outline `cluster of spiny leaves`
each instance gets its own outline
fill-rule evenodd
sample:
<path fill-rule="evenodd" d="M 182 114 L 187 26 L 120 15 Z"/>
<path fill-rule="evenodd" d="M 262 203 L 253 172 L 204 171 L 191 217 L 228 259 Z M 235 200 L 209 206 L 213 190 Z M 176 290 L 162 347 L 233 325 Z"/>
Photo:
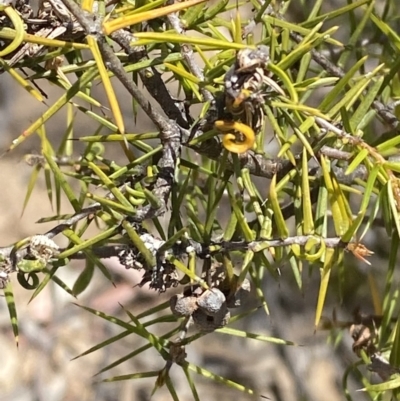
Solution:
<path fill-rule="evenodd" d="M 76 297 L 89 286 L 95 267 L 101 270 L 107 278 L 112 279 L 100 258 L 124 255 L 124 266 L 145 269 L 144 281 L 163 291 L 177 285 L 178 290 L 204 293 L 211 287 L 223 289 L 225 299 L 234 296 L 248 277 L 263 308 L 270 313 L 261 285 L 265 275 L 279 279 L 279 268 L 289 265 L 301 290 L 306 269 L 322 274 L 314 324 L 320 321 L 332 271 L 346 282 L 345 259 L 357 257 L 363 264 L 374 250 L 363 246 L 363 236 L 382 223 L 391 244 L 382 303 L 374 285 L 370 285 L 378 320 L 353 322 L 369 328 L 369 338 L 355 338 L 355 352 L 362 358 L 349 371 L 371 363 L 381 356 L 391 374 L 383 377 L 386 382 L 376 385 L 364 384 L 369 394 L 377 400 L 385 390 L 400 388 L 396 367 L 400 365 L 400 332 L 393 318 L 398 311 L 398 292 L 391 283 L 396 264 L 400 229 L 400 164 L 396 158 L 400 141 L 395 104 L 399 86 L 400 38 L 391 27 L 391 16 L 396 10 L 395 0 L 386 0 L 380 13 L 372 0 L 360 0 L 324 14 L 318 0 L 301 23 L 290 23 L 291 2 L 251 1 L 243 6 L 222 1 L 214 5 L 195 0 L 164 6 L 162 1 L 121 1 L 109 7 L 101 1 L 83 0 L 81 4 L 59 1 L 73 24 L 72 29 L 59 13 L 37 14 L 60 34 L 56 38 L 39 34 L 42 25 L 29 22 L 32 15 L 12 6 L 2 6 L 0 66 L 39 103 L 45 101 L 39 82 L 45 80 L 65 90 L 12 144 L 10 151 L 34 133 L 41 139 L 41 156 L 26 156 L 33 168 L 24 205 L 28 202 L 40 172 L 44 172 L 49 196 L 58 214 L 39 221 L 66 220 L 45 235 L 48 240 L 59 234 L 69 240 L 66 248 L 42 255 L 34 254 L 30 237 L 2 249 L 2 280 L 16 338 L 18 327 L 9 275 L 17 271 L 21 284 L 38 294 L 51 281 Z M 156 377 L 155 388 L 166 384 L 174 400 L 179 398 L 167 374 L 172 362 L 183 368 L 195 400 L 199 399 L 191 371 L 251 394 L 254 390 L 219 376 L 186 360 L 184 347 L 208 331 L 187 337 L 183 336 L 192 315 L 177 318 L 166 303 L 139 315 L 127 310 L 128 322 L 85 308 L 125 330 L 84 353 L 95 351 L 131 333 L 143 337 L 148 343 L 101 370 L 106 371 L 154 346 L 166 363 L 160 371 L 138 373 L 109 380 Z M 278 89 L 273 97 L 256 94 L 262 101 L 263 127 L 246 153 L 232 153 L 222 145 L 227 132 L 219 130 L 214 121 L 230 124 L 225 102 L 226 74 L 237 61 L 238 51 L 262 44 L 269 47 L 268 77 Z M 114 85 L 119 79 L 134 97 L 132 113 L 142 108 L 156 125 L 154 132 L 127 132 Z M 46 123 L 65 107 L 68 127 L 57 150 L 46 130 Z M 73 258 L 85 259 L 85 267 L 71 289 L 56 274 Z M 218 328 L 217 332 L 291 346 L 287 341 L 225 327 Z M 97 125 L 91 134 L 83 136 L 73 130 L 74 113 L 80 113 Z M 115 161 L 106 158 L 104 150 L 110 142 L 119 142 L 126 158 Z M 159 337 L 151 332 L 152 327 L 166 321 L 177 322 L 175 328 Z M 144 102 L 135 84 L 140 80 L 157 103 L 154 107 Z M 105 88 L 107 104 L 95 99 L 91 89 L 100 82 Z M 77 214 L 62 216 L 61 197 L 67 198 Z M 209 271 L 217 266 L 223 270 L 223 280 L 211 281 Z M 274 158 L 265 151 L 271 140 L 279 148 Z M 98 224 L 99 235 L 86 236 L 88 227 Z M 255 175 L 270 181 L 261 188 L 254 183 Z M 77 140 L 86 147 L 79 156 L 73 147 Z M 249 310 L 230 318 L 231 323 L 253 312 Z M 160 95 L 160 79 L 171 91 Z M 167 130 L 178 128 L 178 143 Z M 168 211 L 171 217 L 166 225 L 160 216 Z M 248 20 L 241 18 L 245 6 L 250 16 Z M 25 66 L 31 71 L 27 78 L 21 74 Z M 117 51 L 110 55 L 109 41 Z M 236 132 L 230 132 L 239 142 L 242 138 Z M 232 259 L 242 260 L 236 269 Z M 220 211 L 229 214 L 225 222 Z M 341 26 L 351 29 L 342 34 Z M 172 341 L 178 333 L 181 341 Z M 99 196 L 99 186 L 106 190 Z"/>

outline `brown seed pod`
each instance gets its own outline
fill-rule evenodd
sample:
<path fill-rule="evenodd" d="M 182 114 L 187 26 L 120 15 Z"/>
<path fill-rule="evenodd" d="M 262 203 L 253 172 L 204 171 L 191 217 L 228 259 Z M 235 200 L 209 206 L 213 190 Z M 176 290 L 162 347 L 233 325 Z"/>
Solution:
<path fill-rule="evenodd" d="M 208 315 L 204 310 L 199 308 L 194 312 L 192 316 L 195 327 L 199 330 L 205 332 L 211 332 L 219 328 L 221 328 L 228 324 L 230 317 L 230 313 L 226 306 L 225 302 L 222 307 L 216 314 L 212 315 Z"/>
<path fill-rule="evenodd" d="M 186 317 L 192 315 L 196 311 L 198 307 L 196 302 L 197 298 L 193 296 L 185 296 L 182 294 L 178 294 L 170 297 L 170 307 L 172 312 L 175 316 L 182 317 Z"/>
<path fill-rule="evenodd" d="M 202 309 L 206 314 L 211 315 L 216 315 L 224 305 L 226 309 L 226 299 L 224 294 L 220 290 L 216 288 L 212 288 L 211 290 L 207 290 L 203 292 L 197 300 L 198 307 Z"/>

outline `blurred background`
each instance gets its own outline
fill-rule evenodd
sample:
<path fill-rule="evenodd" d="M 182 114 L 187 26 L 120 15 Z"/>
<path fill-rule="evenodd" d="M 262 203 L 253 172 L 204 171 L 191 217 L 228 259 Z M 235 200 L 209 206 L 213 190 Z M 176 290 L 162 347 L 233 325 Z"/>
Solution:
<path fill-rule="evenodd" d="M 141 274 L 131 270 L 125 270 L 114 258 L 104 261 L 114 278 L 115 287 L 98 272 L 88 289 L 75 300 L 51 283 L 37 298 L 30 302 L 31 293 L 14 283 L 20 330 L 19 349 L 15 345 L 5 301 L 0 301 L 0 401 L 108 401 L 149 400 L 154 383 L 154 378 L 100 384 L 101 379 L 118 375 L 162 369 L 165 363 L 156 352 L 145 352 L 141 357 L 129 360 L 108 372 L 94 377 L 103 367 L 143 345 L 141 338 L 131 335 L 103 349 L 78 359 L 71 360 L 93 346 L 120 332 L 118 328 L 78 307 L 76 303 L 127 319 L 119 304 L 137 314 L 168 299 L 170 294 L 164 295 L 134 286 L 140 282 Z M 288 266 L 281 266 L 282 277 L 278 282 L 270 278 L 264 283 L 270 314 L 261 309 L 249 318 L 240 321 L 235 327 L 295 342 L 297 346 L 283 346 L 249 339 L 245 340 L 215 333 L 207 335 L 187 348 L 188 360 L 225 377 L 243 384 L 276 401 L 343 401 L 342 379 L 347 369 L 358 359 L 351 349 L 353 341 L 347 329 L 340 331 L 315 331 L 314 321 L 319 279 L 319 271 L 304 276 L 304 287 L 299 291 Z M 24 160 L 26 153 L 40 153 L 39 143 L 33 135 L 14 151 L 0 159 L 0 246 L 4 246 L 26 237 L 47 231 L 53 224 L 36 224 L 37 219 L 55 214 L 50 204 L 43 177 L 38 181 L 25 212 L 21 215 L 26 189 L 32 169 Z M 367 274 L 376 278 L 378 289 L 382 295 L 387 253 L 390 246 L 383 228 L 378 228 L 367 235 L 365 245 L 374 251 L 370 267 L 358 261 L 351 255 L 346 256 L 347 279 L 344 283 L 333 277 L 324 312 L 325 317 L 332 320 L 334 312 L 338 321 L 351 321 L 354 311 L 359 307 L 366 314 L 374 313 Z M 5 73 L 0 78 L 0 152 L 6 150 L 12 141 L 46 109 L 27 96 Z M 256 399 L 205 379 L 200 376 L 195 377 L 201 399 L 206 401 L 235 397 L 241 400 Z M 146 116 L 139 114 L 136 124 L 132 115 L 131 100 L 127 93 L 120 89 L 120 104 L 124 109 L 125 121 L 128 131 L 143 132 L 152 128 Z M 46 125 L 48 135 L 56 145 L 66 129 L 66 116 L 61 112 Z M 186 380 L 180 370 L 172 367 L 171 374 L 181 400 L 191 400 L 192 396 Z M 98 126 L 77 111 L 74 127 L 76 136 L 90 135 Z M 60 277 L 71 286 L 78 276 L 83 265 L 80 261 L 61 269 Z M 364 386 L 351 373 L 348 380 L 348 388 L 354 400 L 365 400 L 365 396 L 356 390 Z M 290 16 L 294 22 L 306 19 L 308 10 L 294 1 Z M 47 93 L 49 105 L 62 93 L 56 88 L 40 82 L 40 87 Z M 124 160 L 117 146 L 107 146 L 106 155 L 111 159 Z M 324 11 L 343 6 L 348 2 L 338 0 L 324 2 Z M 168 391 L 162 388 L 150 399 L 162 401 L 171 399 Z M 336 38 L 340 40 L 347 36 L 346 27 L 341 27 Z M 71 207 L 65 202 L 61 209 L 63 213 L 72 213 Z M 266 192 L 269 181 L 259 180 L 260 187 Z M 104 99 L 102 88 L 97 86 L 98 98 Z M 242 311 L 258 305 L 250 301 Z M 343 296 L 341 300 L 338 295 L 340 285 Z M 371 381 L 379 380 L 371 373 Z"/>

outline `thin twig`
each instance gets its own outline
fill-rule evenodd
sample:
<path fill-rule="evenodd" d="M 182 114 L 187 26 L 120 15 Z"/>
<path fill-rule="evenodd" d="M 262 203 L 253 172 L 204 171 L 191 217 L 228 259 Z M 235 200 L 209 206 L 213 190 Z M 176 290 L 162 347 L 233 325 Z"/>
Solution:
<path fill-rule="evenodd" d="M 142 108 L 146 114 L 161 131 L 169 129 L 170 125 L 167 119 L 158 111 L 151 104 L 142 93 L 130 77 L 125 71 L 121 62 L 107 42 L 103 36 L 98 42 L 99 47 L 103 57 L 109 68 Z"/>
<path fill-rule="evenodd" d="M 194 59 L 193 55 L 193 51 L 192 47 L 188 44 L 181 44 L 181 51 L 182 55 L 188 66 L 192 74 L 197 77 L 200 81 L 204 81 L 204 75 L 201 69 L 198 65 Z M 178 13 L 171 13 L 167 17 L 170 23 L 177 33 L 184 35 L 185 31 L 182 27 L 182 24 Z M 204 101 L 214 102 L 214 97 L 211 92 L 204 88 L 200 87 L 200 91 L 203 97 Z"/>
<path fill-rule="evenodd" d="M 173 121 L 166 118 L 154 107 L 150 103 L 141 92 L 137 86 L 125 71 L 121 62 L 107 42 L 105 37 L 101 30 L 101 26 L 97 24 L 98 20 L 95 15 L 87 12 L 83 12 L 72 0 L 63 0 L 64 3 L 84 29 L 88 35 L 94 35 L 98 43 L 100 51 L 105 63 L 123 85 L 138 103 L 153 122 L 160 130 L 160 137 L 163 148 L 162 156 L 158 164 L 160 170 L 152 192 L 155 198 L 159 198 L 159 204 L 157 208 L 150 204 L 138 209 L 135 217 L 130 218 L 136 222 L 140 222 L 146 219 L 152 218 L 165 212 L 172 186 L 176 168 L 181 149 L 181 128 Z"/>
<path fill-rule="evenodd" d="M 181 126 L 185 128 L 189 127 L 188 123 L 177 104 L 179 103 L 172 98 L 160 74 L 155 67 L 144 69 L 142 69 L 138 72 L 142 82 L 150 94 L 158 103 L 169 118 L 177 122 Z M 121 29 L 111 34 L 111 38 L 122 47 L 122 48 L 134 62 L 138 62 L 142 59 L 146 57 L 146 51 L 142 48 L 137 52 L 137 47 L 130 45 L 135 40 L 134 36 L 130 33 Z"/>

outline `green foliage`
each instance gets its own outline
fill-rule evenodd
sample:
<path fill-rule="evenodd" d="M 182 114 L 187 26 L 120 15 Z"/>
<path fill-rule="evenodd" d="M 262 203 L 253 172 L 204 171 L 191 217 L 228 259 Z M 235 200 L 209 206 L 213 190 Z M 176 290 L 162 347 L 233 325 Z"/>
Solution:
<path fill-rule="evenodd" d="M 164 5 L 163 1 L 120 1 L 110 8 L 104 2 L 56 0 L 73 25 L 69 33 L 60 14 L 52 14 L 62 34 L 44 37 L 12 6 L 1 6 L 3 17 L 13 28 L 1 26 L 0 66 L 38 102 L 44 103 L 43 95 L 33 84 L 46 80 L 64 91 L 9 147 L 10 152 L 35 133 L 41 140 L 41 156 L 26 156 L 33 167 L 24 203 L 25 209 L 40 174 L 44 174 L 48 195 L 57 214 L 40 222 L 63 220 L 46 234 L 25 239 L 0 250 L 3 286 L 14 334 L 18 342 L 17 314 L 8 275 L 17 271 L 20 284 L 33 291 L 32 300 L 52 281 L 76 297 L 89 287 L 96 268 L 113 281 L 101 259 L 117 255 L 124 266 L 144 271 L 143 284 L 161 292 L 177 287 L 181 296 L 139 315 L 126 309 L 127 321 L 83 306 L 81 307 L 124 330 L 80 355 L 84 356 L 132 334 L 142 337 L 147 343 L 101 370 L 101 374 L 154 347 L 165 362 L 160 370 L 113 377 L 105 381 L 154 379 L 154 391 L 165 384 L 174 399 L 180 399 L 167 372 L 175 362 L 183 370 L 195 400 L 200 399 L 193 373 L 224 384 L 245 393 L 256 395 L 256 391 L 187 361 L 184 349 L 201 336 L 227 334 L 289 347 L 296 343 L 232 328 L 230 324 L 254 313 L 257 308 L 235 313 L 250 280 L 255 298 L 268 315 L 270 309 L 261 283 L 269 277 L 280 280 L 280 268 L 289 265 L 300 291 L 307 272 L 321 276 L 315 308 L 315 328 L 326 327 L 344 330 L 353 325 L 354 351 L 360 359 L 344 374 L 344 392 L 349 400 L 352 396 L 346 387 L 348 375 L 366 365 L 380 376 L 383 383 L 369 384 L 365 375 L 362 379 L 364 389 L 375 401 L 391 390 L 394 398 L 399 392 L 400 345 L 398 289 L 394 281 L 400 231 L 399 122 L 396 101 L 399 95 L 400 39 L 393 25 L 399 17 L 395 0 L 376 2 L 369 0 L 354 1 L 334 10 L 323 9 L 323 1 L 316 1 L 311 10 L 304 0 L 304 21 L 290 23 L 295 1 L 249 1 L 247 5 L 221 1 L 214 5 L 198 0 Z M 356 316 L 353 322 L 321 321 L 333 276 L 345 283 L 351 273 L 345 267 L 356 260 L 369 265 L 368 257 L 375 251 L 362 244 L 366 234 L 383 225 L 391 245 L 384 278 L 367 271 L 375 317 Z M 140 107 L 155 125 L 151 131 L 128 132 L 120 105 L 120 93 L 114 87 L 118 80 L 132 96 L 134 117 Z M 67 127 L 57 150 L 45 126 L 62 108 L 67 110 Z M 71 289 L 57 277 L 58 271 L 76 257 L 87 262 Z M 79 112 L 98 126 L 92 133 L 78 134 L 74 129 L 74 114 Z M 110 141 L 120 144 L 124 156 L 114 162 L 106 156 Z M 42 46 L 42 51 L 28 58 L 26 49 L 17 60 L 16 53 L 32 42 Z M 93 88 L 100 83 L 105 88 L 106 104 L 94 97 Z M 136 84 L 139 79 L 158 104 L 151 105 Z M 62 215 L 61 198 L 67 199 L 76 214 Z M 201 300 L 211 309 L 219 292 L 225 301 L 215 310 L 202 309 Z M 365 339 L 356 335 L 354 325 L 364 326 L 371 334 Z M 57 234 L 69 243 L 61 250 L 51 240 Z M 175 322 L 175 328 L 156 335 L 164 323 Z M 375 280 L 384 280 L 383 303 Z M 185 335 L 194 319 L 198 333 Z M 249 20 L 241 18 L 244 9 L 253 9 Z M 27 79 L 20 72 L 25 66 L 33 72 Z M 158 217 L 166 213 L 171 216 L 167 224 Z M 253 178 L 264 177 L 262 186 Z M 86 234 L 94 226 L 98 234 Z"/>

